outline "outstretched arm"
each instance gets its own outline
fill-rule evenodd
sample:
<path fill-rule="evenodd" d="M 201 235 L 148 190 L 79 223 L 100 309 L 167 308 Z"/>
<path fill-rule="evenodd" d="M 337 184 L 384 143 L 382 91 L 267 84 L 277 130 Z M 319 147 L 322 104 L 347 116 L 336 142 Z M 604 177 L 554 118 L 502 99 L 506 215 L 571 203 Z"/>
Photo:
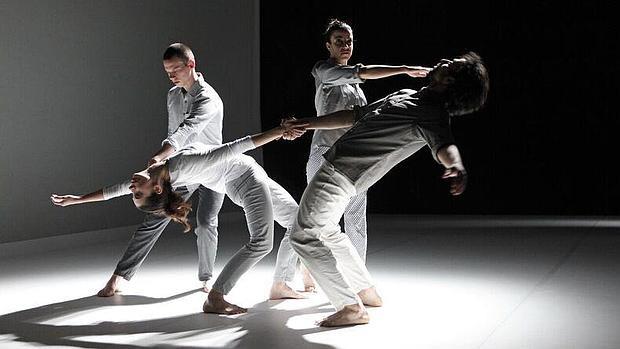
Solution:
<path fill-rule="evenodd" d="M 255 147 L 259 147 L 268 143 L 275 140 L 279 139 L 283 137 L 288 140 L 292 140 L 304 134 L 307 124 L 305 123 L 297 123 L 295 126 L 287 127 L 283 125 L 274 128 L 270 130 L 253 135 L 251 137 Z"/>
<path fill-rule="evenodd" d="M 437 157 L 442 164 L 446 169 L 441 178 L 448 180 L 450 184 L 450 193 L 455 196 L 463 193 L 466 187 L 467 181 L 467 173 L 462 162 L 459 150 L 456 145 L 452 144 L 440 148 L 437 152 Z"/>
<path fill-rule="evenodd" d="M 82 195 L 62 195 L 52 194 L 50 198 L 54 205 L 63 207 L 72 205 L 101 201 L 105 200 L 102 189 L 93 192 L 88 194 Z"/>
<path fill-rule="evenodd" d="M 335 129 L 349 127 L 355 123 L 355 115 L 353 110 L 343 110 L 317 117 L 312 117 L 297 119 L 293 118 L 287 119 L 283 119 L 281 125 L 287 129 L 295 128 L 308 129 Z"/>
<path fill-rule="evenodd" d="M 360 78 L 365 79 L 378 79 L 401 74 L 406 74 L 412 77 L 425 77 L 431 69 L 426 67 L 416 66 L 407 66 L 405 65 L 401 66 L 379 65 L 370 65 L 366 66 L 362 66 L 359 70 L 358 74 Z"/>

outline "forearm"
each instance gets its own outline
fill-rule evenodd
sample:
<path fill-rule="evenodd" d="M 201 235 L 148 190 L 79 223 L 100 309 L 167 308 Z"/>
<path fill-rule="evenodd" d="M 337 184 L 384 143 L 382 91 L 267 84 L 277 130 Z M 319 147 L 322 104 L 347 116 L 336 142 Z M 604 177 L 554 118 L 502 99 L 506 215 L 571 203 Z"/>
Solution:
<path fill-rule="evenodd" d="M 336 129 L 348 127 L 352 126 L 355 122 L 355 118 L 354 111 L 350 110 L 343 110 L 317 117 L 314 117 L 299 119 L 299 123 L 307 123 L 306 129 Z"/>
<path fill-rule="evenodd" d="M 176 151 L 175 147 L 171 145 L 172 144 L 165 142 L 158 152 L 155 153 L 151 158 L 151 163 L 158 162 L 163 160 L 167 158 L 171 155 Z"/>
<path fill-rule="evenodd" d="M 76 204 L 81 204 L 91 202 L 104 201 L 103 191 L 104 190 L 100 189 L 96 191 L 88 194 L 82 195 L 80 197 L 79 202 L 76 202 Z"/>
<path fill-rule="evenodd" d="M 437 157 L 443 166 L 448 169 L 452 168 L 456 169 L 460 171 L 464 171 L 465 170 L 457 145 L 451 144 L 440 148 L 437 153 Z"/>
<path fill-rule="evenodd" d="M 73 205 L 86 203 L 91 202 L 101 201 L 105 200 L 102 189 L 91 193 L 83 195 L 64 195 L 52 194 L 50 198 L 53 204 L 59 206 L 63 207 Z"/>
<path fill-rule="evenodd" d="M 256 148 L 264 145 L 270 142 L 281 138 L 284 132 L 284 128 L 280 126 L 267 131 L 256 134 L 251 136 L 251 138 Z"/>

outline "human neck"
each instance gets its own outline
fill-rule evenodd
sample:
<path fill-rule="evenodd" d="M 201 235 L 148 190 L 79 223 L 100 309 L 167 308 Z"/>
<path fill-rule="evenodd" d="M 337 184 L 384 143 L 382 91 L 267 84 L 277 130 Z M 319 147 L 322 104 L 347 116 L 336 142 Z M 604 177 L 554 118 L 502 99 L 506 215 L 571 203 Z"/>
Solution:
<path fill-rule="evenodd" d="M 194 84 L 198 81 L 198 73 L 194 70 L 192 70 L 190 77 L 186 82 L 181 85 L 186 91 L 189 91 Z"/>

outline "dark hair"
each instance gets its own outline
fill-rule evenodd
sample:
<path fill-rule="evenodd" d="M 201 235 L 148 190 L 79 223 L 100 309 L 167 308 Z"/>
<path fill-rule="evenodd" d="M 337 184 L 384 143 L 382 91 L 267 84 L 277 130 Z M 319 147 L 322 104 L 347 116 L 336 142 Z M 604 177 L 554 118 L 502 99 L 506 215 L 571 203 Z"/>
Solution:
<path fill-rule="evenodd" d="M 163 55 L 163 60 L 168 60 L 173 58 L 177 58 L 181 59 L 184 63 L 188 63 L 189 59 L 195 59 L 192 51 L 187 45 L 180 43 L 174 43 L 168 46 Z"/>
<path fill-rule="evenodd" d="M 454 83 L 448 86 L 446 93 L 447 100 L 446 105 L 449 114 L 453 116 L 468 114 L 479 110 L 485 103 L 487 99 L 489 88 L 489 78 L 487 70 L 480 56 L 474 52 L 469 52 L 457 58 L 465 59 L 465 62 L 460 69 L 451 73 L 451 75 L 454 79 Z"/>
<path fill-rule="evenodd" d="M 162 193 L 158 194 L 154 193 L 145 199 L 145 204 L 137 208 L 144 212 L 165 216 L 182 225 L 184 229 L 184 233 L 190 231 L 191 227 L 187 216 L 191 210 L 191 203 L 185 201 L 180 195 L 173 191 L 170 181 L 166 180 L 163 180 Z"/>
<path fill-rule="evenodd" d="M 331 37 L 332 33 L 336 31 L 341 30 L 348 31 L 352 36 L 353 32 L 351 26 L 344 22 L 338 19 L 332 18 L 334 19 L 330 19 L 323 34 L 325 43 L 326 42 L 330 42 Z"/>

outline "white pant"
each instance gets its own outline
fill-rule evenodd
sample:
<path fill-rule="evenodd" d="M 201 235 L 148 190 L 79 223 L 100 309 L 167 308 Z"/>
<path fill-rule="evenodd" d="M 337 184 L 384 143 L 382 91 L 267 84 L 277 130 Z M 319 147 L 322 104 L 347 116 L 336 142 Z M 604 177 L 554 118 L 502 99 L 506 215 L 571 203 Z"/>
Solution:
<path fill-rule="evenodd" d="M 240 177 L 226 183 L 227 194 L 232 201 L 244 209 L 250 239 L 248 243 L 241 247 L 225 266 L 213 285 L 213 289 L 226 295 L 234 286 L 241 276 L 271 251 L 273 244 L 273 238 L 274 220 L 287 229 L 292 226 L 297 208 L 297 204 L 287 191 L 267 176 L 262 168 L 257 163 Z"/>
<path fill-rule="evenodd" d="M 331 164 L 326 161 L 311 180 L 303 194 L 294 227 L 290 235 L 292 246 L 335 308 L 339 310 L 348 305 L 357 303 L 357 293 L 362 290 L 373 286 L 372 279 L 361 258 L 347 236 L 341 233 L 339 222 L 350 200 L 356 193 L 355 189 L 349 179 L 337 172 Z"/>
<path fill-rule="evenodd" d="M 362 260 L 366 261 L 367 243 L 367 222 L 366 218 L 367 198 L 367 192 L 364 191 L 352 196 L 344 212 L 344 232 L 349 238 L 356 249 Z M 307 182 L 308 184 L 325 161 L 324 155 L 331 147 L 313 147 L 310 152 L 306 167 L 306 172 Z"/>

